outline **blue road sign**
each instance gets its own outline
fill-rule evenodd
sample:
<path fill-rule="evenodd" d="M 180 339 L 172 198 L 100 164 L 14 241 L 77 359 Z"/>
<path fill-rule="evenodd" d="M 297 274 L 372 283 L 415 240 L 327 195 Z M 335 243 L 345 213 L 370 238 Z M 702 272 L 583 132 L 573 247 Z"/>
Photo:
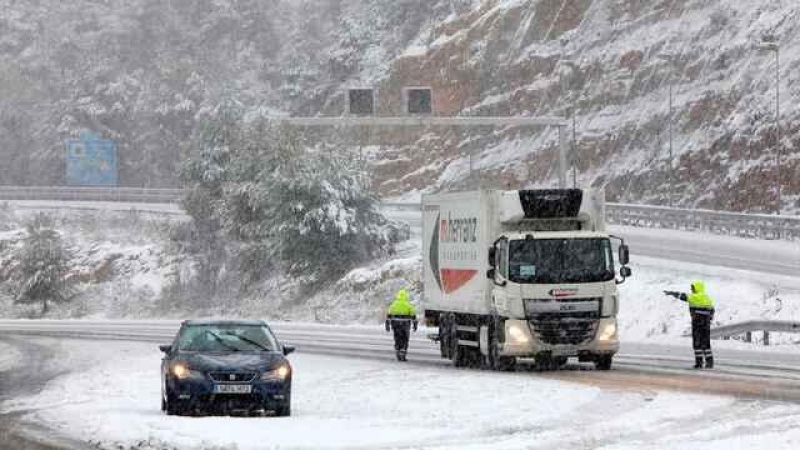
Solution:
<path fill-rule="evenodd" d="M 67 184 L 71 186 L 118 186 L 118 161 L 115 141 L 99 139 L 95 136 L 81 136 L 88 139 L 66 140 L 66 156 Z"/>

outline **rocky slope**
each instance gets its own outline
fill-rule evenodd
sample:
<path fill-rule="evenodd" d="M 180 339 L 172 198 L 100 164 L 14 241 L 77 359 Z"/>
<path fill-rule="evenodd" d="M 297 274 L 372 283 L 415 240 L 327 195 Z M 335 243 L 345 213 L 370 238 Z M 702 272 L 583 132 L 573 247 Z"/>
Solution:
<path fill-rule="evenodd" d="M 175 185 L 182 153 L 191 150 L 198 125 L 224 101 L 234 101 L 255 114 L 286 112 L 297 114 L 340 114 L 343 88 L 357 84 L 379 87 L 382 114 L 399 113 L 402 86 L 433 86 L 437 114 L 562 115 L 575 118 L 575 158 L 579 184 L 605 185 L 613 201 L 667 203 L 671 184 L 678 205 L 754 211 L 774 210 L 777 148 L 782 148 L 783 209 L 797 211 L 800 198 L 796 69 L 800 61 L 796 2 L 790 0 L 734 2 L 720 0 L 159 0 L 108 1 L 0 0 L 0 155 L 11 170 L 0 172 L 0 183 L 58 183 L 63 179 L 62 140 L 88 130 L 118 140 L 122 164 L 121 182 L 131 185 Z M 548 185 L 555 181 L 555 130 L 489 129 L 467 130 L 386 130 L 345 134 L 350 144 L 367 147 L 377 188 L 385 195 L 465 186 Z M 777 147 L 774 123 L 775 53 L 754 48 L 767 35 L 780 44 L 781 140 Z M 669 123 L 673 125 L 673 159 L 669 158 Z M 674 91 L 674 110 L 669 112 L 668 92 Z"/>
<path fill-rule="evenodd" d="M 765 37 L 773 37 L 780 46 L 782 182 L 784 210 L 796 209 L 800 184 L 797 174 L 798 114 L 794 67 L 798 66 L 798 8 L 795 2 L 665 1 L 559 0 L 517 1 L 483 1 L 477 8 L 434 27 L 426 44 L 395 60 L 384 89 L 391 90 L 403 85 L 432 85 L 437 93 L 436 101 L 441 114 L 554 114 L 575 117 L 578 179 L 580 184 L 606 185 L 612 200 L 667 204 L 672 181 L 677 205 L 770 212 L 775 206 L 775 54 L 754 48 Z M 439 187 L 462 186 L 469 182 L 469 154 L 473 154 L 473 177 L 494 186 L 510 183 L 551 184 L 555 177 L 554 132 L 490 131 L 452 138 L 453 134 L 427 140 L 424 144 L 399 148 L 382 166 L 383 191 L 396 193 L 432 185 Z M 673 161 L 669 157 L 669 123 L 673 124 Z M 674 110 L 669 114 L 669 88 L 674 93 Z"/>

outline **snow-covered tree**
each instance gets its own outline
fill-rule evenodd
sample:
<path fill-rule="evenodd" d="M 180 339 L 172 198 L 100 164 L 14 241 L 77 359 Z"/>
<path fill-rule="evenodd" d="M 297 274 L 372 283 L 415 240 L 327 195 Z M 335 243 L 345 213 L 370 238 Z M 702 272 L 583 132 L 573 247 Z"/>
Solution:
<path fill-rule="evenodd" d="M 230 112 L 223 112 L 209 127 L 198 154 L 184 165 L 184 181 L 189 189 L 185 204 L 196 223 L 205 223 L 229 240 L 228 250 L 234 247 L 244 283 L 249 284 L 277 271 L 301 279 L 309 286 L 335 278 L 360 263 L 388 251 L 404 233 L 380 213 L 377 199 L 371 192 L 361 166 L 340 149 L 311 146 L 301 131 L 260 120 L 235 123 Z"/>
<path fill-rule="evenodd" d="M 43 315 L 47 313 L 49 303 L 61 303 L 67 301 L 71 298 L 69 286 L 64 282 L 70 258 L 68 251 L 58 231 L 54 229 L 52 219 L 41 212 L 26 224 L 26 230 L 27 234 L 17 252 L 18 267 L 16 273 L 16 282 L 17 290 L 15 302 L 21 304 L 32 304 L 41 302 Z"/>

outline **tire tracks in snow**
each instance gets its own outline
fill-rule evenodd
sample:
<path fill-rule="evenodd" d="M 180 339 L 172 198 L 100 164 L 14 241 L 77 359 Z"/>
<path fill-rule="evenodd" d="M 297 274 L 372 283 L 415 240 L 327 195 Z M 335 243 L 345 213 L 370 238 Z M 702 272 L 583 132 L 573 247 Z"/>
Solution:
<path fill-rule="evenodd" d="M 4 403 L 17 397 L 35 394 L 42 390 L 49 381 L 66 373 L 66 370 L 57 368 L 54 363 L 58 354 L 53 348 L 24 338 L 14 338 L 0 335 L 0 341 L 18 350 L 22 356 L 16 364 L 0 374 L 0 402 Z M 65 449 L 76 450 L 89 448 L 84 444 L 73 440 L 39 424 L 25 419 L 28 411 L 16 411 L 11 413 L 0 413 L 0 448 L 19 450 L 60 450 Z"/>

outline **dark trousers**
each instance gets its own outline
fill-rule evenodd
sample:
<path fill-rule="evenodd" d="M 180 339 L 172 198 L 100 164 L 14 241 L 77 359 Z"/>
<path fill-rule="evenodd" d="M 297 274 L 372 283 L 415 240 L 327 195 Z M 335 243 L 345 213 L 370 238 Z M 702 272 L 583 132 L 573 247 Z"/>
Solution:
<path fill-rule="evenodd" d="M 710 332 L 710 328 L 713 317 L 713 311 L 705 311 L 701 312 L 691 312 L 692 322 L 692 333 L 694 353 L 697 359 L 701 359 L 704 357 L 708 359 L 713 357 L 711 349 Z"/>
<path fill-rule="evenodd" d="M 391 320 L 391 327 L 393 331 L 395 346 L 395 351 L 405 354 L 408 348 L 410 335 L 411 324 L 411 320 Z"/>

